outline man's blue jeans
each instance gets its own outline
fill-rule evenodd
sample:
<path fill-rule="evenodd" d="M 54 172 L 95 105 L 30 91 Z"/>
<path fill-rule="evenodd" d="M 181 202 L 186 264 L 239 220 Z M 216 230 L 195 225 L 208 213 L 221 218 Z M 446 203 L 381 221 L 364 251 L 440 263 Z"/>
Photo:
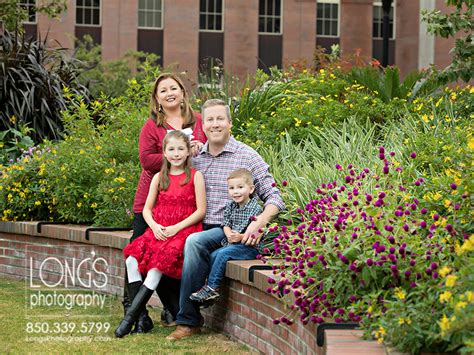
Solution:
<path fill-rule="evenodd" d="M 206 230 L 202 232 L 192 234 L 187 238 L 184 250 L 184 259 L 181 282 L 180 295 L 180 309 L 177 318 L 177 324 L 192 326 L 199 326 L 201 321 L 201 317 L 199 309 L 199 305 L 190 300 L 189 297 L 192 293 L 197 291 L 204 285 L 210 269 L 210 254 L 215 250 L 222 247 L 221 242 L 225 235 L 221 227 Z"/>
<path fill-rule="evenodd" d="M 232 260 L 248 260 L 255 259 L 258 253 L 257 249 L 254 247 L 245 245 L 238 243 L 240 244 L 229 244 L 211 253 L 210 257 L 211 271 L 208 278 L 208 286 L 215 290 L 220 287 L 223 279 L 225 275 L 226 265 L 227 261 Z"/>

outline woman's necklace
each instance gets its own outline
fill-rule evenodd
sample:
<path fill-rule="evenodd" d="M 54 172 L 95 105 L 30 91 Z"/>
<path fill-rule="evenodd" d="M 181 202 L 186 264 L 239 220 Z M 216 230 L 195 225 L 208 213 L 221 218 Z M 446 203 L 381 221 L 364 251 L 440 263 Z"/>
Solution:
<path fill-rule="evenodd" d="M 182 129 L 184 119 L 180 116 L 176 116 L 172 117 L 167 116 L 166 121 L 167 125 L 174 129 Z"/>

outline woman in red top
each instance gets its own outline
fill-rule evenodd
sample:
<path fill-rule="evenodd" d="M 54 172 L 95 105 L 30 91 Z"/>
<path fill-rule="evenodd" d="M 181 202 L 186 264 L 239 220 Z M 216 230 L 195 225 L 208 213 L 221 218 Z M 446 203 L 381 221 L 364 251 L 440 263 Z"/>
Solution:
<path fill-rule="evenodd" d="M 201 115 L 192 111 L 188 99 L 188 95 L 182 80 L 176 75 L 172 73 L 162 73 L 157 78 L 154 85 L 150 100 L 151 112 L 150 117 L 145 123 L 141 131 L 139 141 L 139 153 L 142 169 L 135 197 L 133 208 L 134 215 L 132 241 L 144 233 L 148 226 L 142 215 L 143 210 L 153 176 L 160 171 L 163 160 L 163 140 L 168 130 L 183 130 L 191 135 L 191 146 L 193 155 L 197 153 L 206 141 L 206 137 L 203 131 Z M 168 323 L 175 319 L 179 308 L 179 281 L 165 276 L 160 283 L 157 291 L 164 308 L 170 312 L 165 311 L 161 315 Z M 153 324 L 146 310 L 140 316 L 134 331 L 141 333 L 153 329 Z M 125 312 L 130 303 L 126 286 L 125 286 L 123 303 Z M 173 319 L 169 319 L 171 314 Z"/>

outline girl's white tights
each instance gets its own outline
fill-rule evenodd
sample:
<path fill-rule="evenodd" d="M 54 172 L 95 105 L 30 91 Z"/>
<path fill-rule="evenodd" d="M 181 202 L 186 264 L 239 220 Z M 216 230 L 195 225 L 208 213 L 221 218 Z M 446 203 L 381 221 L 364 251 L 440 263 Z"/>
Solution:
<path fill-rule="evenodd" d="M 142 277 L 138 269 L 138 263 L 137 259 L 132 256 L 129 256 L 126 260 L 127 274 L 129 283 L 140 281 L 142 281 Z"/>
<path fill-rule="evenodd" d="M 142 277 L 138 269 L 138 261 L 133 256 L 129 256 L 126 261 L 128 280 L 129 283 L 140 281 L 142 281 Z M 154 268 L 149 270 L 143 284 L 150 290 L 155 290 L 159 284 L 162 274 L 158 269 Z"/>
<path fill-rule="evenodd" d="M 162 274 L 158 269 L 154 268 L 150 269 L 152 270 L 149 270 L 145 279 L 144 284 L 148 289 L 152 290 L 156 290 L 162 276 Z"/>

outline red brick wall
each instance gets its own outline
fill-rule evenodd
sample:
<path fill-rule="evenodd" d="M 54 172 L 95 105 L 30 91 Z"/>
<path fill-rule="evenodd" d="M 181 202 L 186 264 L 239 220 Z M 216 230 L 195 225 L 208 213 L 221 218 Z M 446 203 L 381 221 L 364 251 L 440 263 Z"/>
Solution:
<path fill-rule="evenodd" d="M 206 325 L 228 334 L 247 345 L 264 353 L 289 354 L 311 354 L 318 353 L 318 348 L 316 344 L 316 327 L 312 325 L 304 326 L 298 321 L 291 326 L 273 324 L 273 320 L 286 314 L 288 310 L 281 300 L 257 288 L 235 280 L 228 280 L 224 289 L 222 301 L 210 308 L 204 312 Z"/>
<path fill-rule="evenodd" d="M 125 1 L 115 0 L 102 1 L 102 56 L 104 61 L 110 61 L 122 57 L 128 50 L 137 50 L 137 37 L 138 15 L 132 16 L 129 14 L 137 14 L 138 0 L 129 0 Z"/>
<path fill-rule="evenodd" d="M 304 59 L 308 65 L 311 65 L 315 47 L 316 37 L 315 25 L 316 23 L 316 1 L 286 0 L 283 3 L 283 62 L 284 66 Z"/>
<path fill-rule="evenodd" d="M 124 265 L 123 255 L 119 249 L 104 247 L 105 246 L 86 245 L 79 243 L 36 236 L 5 233 L 0 233 L 0 274 L 19 279 L 26 279 L 30 280 L 30 272 L 33 280 L 39 280 L 39 271 L 41 263 L 49 257 L 54 257 L 64 265 L 65 261 L 70 265 L 77 265 L 80 261 L 90 257 L 91 250 L 95 251 L 95 258 L 103 258 L 107 260 L 108 268 L 107 272 L 108 280 L 106 287 L 99 290 L 105 293 L 118 296 L 122 294 L 123 287 Z M 62 273 L 61 266 L 55 261 L 43 263 L 41 275 L 48 284 L 54 284 L 63 279 L 59 286 L 64 284 L 66 278 L 64 273 Z M 87 277 L 86 272 L 93 272 L 90 263 L 81 269 L 81 278 L 86 282 Z M 99 267 L 104 264 L 98 264 Z"/>
<path fill-rule="evenodd" d="M 419 1 L 396 1 L 396 32 L 395 41 L 396 45 L 395 54 L 395 63 L 400 69 L 401 76 L 403 77 L 410 72 L 418 68 L 419 29 L 420 17 L 420 6 Z"/>
<path fill-rule="evenodd" d="M 247 1 L 224 1 L 224 62 L 225 71 L 243 78 L 248 74 L 254 73 L 257 69 L 258 45 L 258 0 Z"/>
<path fill-rule="evenodd" d="M 216 305 L 203 312 L 208 326 L 230 335 L 235 340 L 264 353 L 287 354 L 295 353 L 302 354 L 321 353 L 316 344 L 316 327 L 312 325 L 304 326 L 300 321 L 290 326 L 273 324 L 273 320 L 286 314 L 289 310 L 280 299 L 266 293 L 267 281 L 271 271 L 255 271 L 254 283 L 249 281 L 248 270 L 251 265 L 262 263 L 257 261 L 228 262 L 225 284 L 223 288 L 223 299 Z M 41 233 L 37 233 L 36 222 L 0 222 L 0 275 L 21 279 L 28 279 L 31 266 L 34 281 L 38 278 L 40 261 L 52 256 L 65 260 L 72 264 L 74 258 L 81 260 L 90 256 L 93 249 L 96 258 L 103 257 L 108 263 L 108 286 L 100 290 L 105 293 L 120 296 L 123 289 L 124 262 L 121 250 L 128 241 L 130 232 L 90 232 L 90 240 L 85 239 L 85 226 L 63 225 L 46 225 L 42 227 Z M 57 282 L 61 274 L 60 266 L 52 263 L 49 268 L 44 267 L 41 272 L 45 280 L 50 284 Z M 85 268 L 84 273 L 93 270 Z M 29 262 L 30 256 L 34 262 Z"/>
<path fill-rule="evenodd" d="M 455 42 L 455 38 L 447 38 L 435 37 L 435 45 L 434 54 L 435 66 L 440 69 L 444 69 L 446 67 L 451 64 L 452 56 L 449 52 L 454 46 Z M 436 4 L 435 7 L 443 13 L 447 13 L 452 12 L 455 7 L 451 6 L 447 6 L 444 0 L 436 0 Z"/>
<path fill-rule="evenodd" d="M 186 71 L 190 79 L 196 81 L 198 71 L 199 31 L 199 2 L 194 0 L 180 0 L 180 6 L 174 6 L 174 1 L 170 0 L 165 0 L 164 4 L 163 59 L 163 64 L 165 68 L 172 65 L 178 65 L 177 71 L 180 72 Z"/>
<path fill-rule="evenodd" d="M 360 49 L 362 56 L 372 58 L 372 29 L 373 7 L 373 0 L 341 0 L 341 8 L 340 15 L 341 19 L 340 28 L 340 44 L 343 57 L 344 56 L 350 56 L 354 54 L 356 50 Z"/>

